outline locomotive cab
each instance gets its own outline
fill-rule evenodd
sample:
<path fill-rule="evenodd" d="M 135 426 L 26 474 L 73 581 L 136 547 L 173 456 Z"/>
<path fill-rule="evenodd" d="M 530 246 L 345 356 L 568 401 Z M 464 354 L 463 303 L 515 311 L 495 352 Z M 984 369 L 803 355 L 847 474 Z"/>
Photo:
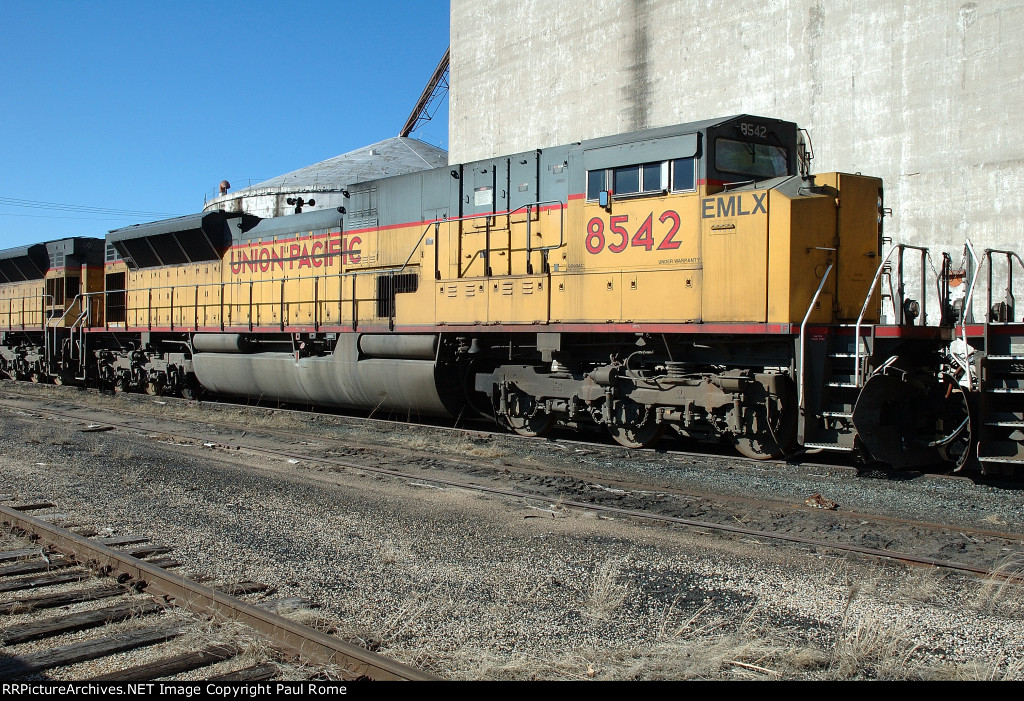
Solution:
<path fill-rule="evenodd" d="M 48 269 L 45 275 L 45 304 L 48 327 L 70 328 L 77 325 L 94 326 L 103 324 L 103 304 L 93 304 L 90 296 L 103 290 L 103 242 L 98 239 L 77 237 L 47 243 Z"/>

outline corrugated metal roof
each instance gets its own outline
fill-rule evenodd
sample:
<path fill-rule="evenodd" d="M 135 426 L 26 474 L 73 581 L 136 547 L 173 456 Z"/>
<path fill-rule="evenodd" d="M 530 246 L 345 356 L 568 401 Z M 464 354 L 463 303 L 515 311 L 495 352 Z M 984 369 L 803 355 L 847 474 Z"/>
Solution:
<path fill-rule="evenodd" d="M 108 242 L 115 242 L 195 229 L 211 229 L 223 227 L 225 220 L 230 217 L 240 217 L 242 213 L 226 213 L 219 211 L 215 212 L 194 214 L 171 218 L 143 224 L 138 224 L 109 231 Z"/>
<path fill-rule="evenodd" d="M 290 192 L 306 192 L 322 190 L 336 190 L 357 182 L 418 171 L 447 165 L 448 152 L 416 139 L 401 137 L 393 137 L 365 147 L 340 155 L 245 188 L 233 191 L 230 197 Z"/>
<path fill-rule="evenodd" d="M 239 220 L 247 218 L 240 213 L 214 212 L 195 214 L 113 230 L 108 234 L 107 241 L 133 269 L 218 260 L 221 251 L 231 243 L 231 232 L 228 225 L 230 220 Z M 259 220 L 252 216 L 252 224 Z"/>
<path fill-rule="evenodd" d="M 0 282 L 18 282 L 43 278 L 49 265 L 46 244 L 34 244 L 29 246 L 21 246 L 0 251 Z"/>
<path fill-rule="evenodd" d="M 291 234 L 304 233 L 341 226 L 342 216 L 335 208 L 330 209 L 264 219 L 255 226 L 244 231 L 235 231 L 234 236 L 235 241 L 262 240 L 269 240 L 276 236 L 285 236 Z"/>

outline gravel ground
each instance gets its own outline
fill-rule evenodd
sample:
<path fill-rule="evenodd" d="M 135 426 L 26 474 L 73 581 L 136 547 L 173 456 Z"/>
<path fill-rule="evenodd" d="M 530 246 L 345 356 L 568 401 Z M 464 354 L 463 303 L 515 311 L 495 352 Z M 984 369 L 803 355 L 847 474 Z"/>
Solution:
<path fill-rule="evenodd" d="M 424 447 L 429 459 L 412 461 L 423 481 L 209 448 L 124 432 L 78 433 L 82 425 L 0 409 L 0 490 L 25 500 L 52 499 L 61 511 L 121 533 L 141 533 L 176 547 L 174 555 L 192 570 L 215 578 L 256 580 L 279 587 L 278 595 L 302 595 L 320 604 L 317 624 L 333 628 L 343 637 L 450 679 L 918 678 L 937 679 L 1024 679 L 1024 594 L 1019 586 L 928 568 L 918 568 L 790 544 L 606 517 L 561 507 L 566 482 L 519 472 L 515 465 L 531 462 L 555 474 L 568 469 L 684 489 L 700 486 L 733 498 L 767 497 L 793 505 L 817 491 L 854 511 L 948 523 L 951 529 L 1021 529 L 1021 491 L 956 480 L 864 478 L 849 470 L 751 467 L 725 458 L 677 458 L 670 473 L 656 453 L 608 459 L 606 451 L 558 447 L 538 442 L 527 449 L 491 439 L 466 442 L 436 430 L 410 434 L 346 420 L 204 405 L 158 404 L 146 397 L 71 396 L 65 388 L 37 388 L 40 401 L 90 401 L 98 416 L 111 409 L 171 421 L 243 419 L 250 439 L 273 427 L 303 430 L 313 444 L 324 434 L 340 437 L 353 447 L 330 452 L 371 466 L 397 461 L 389 446 Z M 548 504 L 430 484 L 429 475 L 474 469 L 445 465 L 454 458 L 480 463 L 479 479 L 518 489 L 527 483 L 552 494 Z M 1018 572 L 1024 564 L 1021 542 L 1006 541 L 994 563 Z M 735 520 L 772 518 L 735 502 L 726 502 Z M 620 494 L 605 487 L 595 493 L 619 500 Z M 194 435 L 214 429 L 197 424 Z M 714 511 L 698 499 L 697 510 Z"/>

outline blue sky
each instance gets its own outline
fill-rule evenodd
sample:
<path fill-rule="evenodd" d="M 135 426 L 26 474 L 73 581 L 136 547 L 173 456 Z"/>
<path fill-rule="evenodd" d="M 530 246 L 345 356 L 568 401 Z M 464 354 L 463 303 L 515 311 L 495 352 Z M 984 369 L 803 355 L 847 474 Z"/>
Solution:
<path fill-rule="evenodd" d="M 75 235 L 102 237 L 108 229 L 198 211 L 224 178 L 236 189 L 398 134 L 449 41 L 448 2 L 403 0 L 295 2 L 77 2 L 0 0 L 0 249 Z M 433 120 L 413 135 L 447 149 L 447 102 Z"/>

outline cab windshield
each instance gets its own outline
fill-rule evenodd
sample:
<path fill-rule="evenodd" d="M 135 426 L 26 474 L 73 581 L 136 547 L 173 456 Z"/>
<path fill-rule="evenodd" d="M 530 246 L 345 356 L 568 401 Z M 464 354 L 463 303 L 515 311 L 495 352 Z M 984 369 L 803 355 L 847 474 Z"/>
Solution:
<path fill-rule="evenodd" d="M 784 147 L 765 144 L 746 142 L 731 139 L 719 138 L 716 142 L 715 166 L 718 171 L 738 174 L 754 178 L 767 178 L 788 175 L 788 151 Z"/>

